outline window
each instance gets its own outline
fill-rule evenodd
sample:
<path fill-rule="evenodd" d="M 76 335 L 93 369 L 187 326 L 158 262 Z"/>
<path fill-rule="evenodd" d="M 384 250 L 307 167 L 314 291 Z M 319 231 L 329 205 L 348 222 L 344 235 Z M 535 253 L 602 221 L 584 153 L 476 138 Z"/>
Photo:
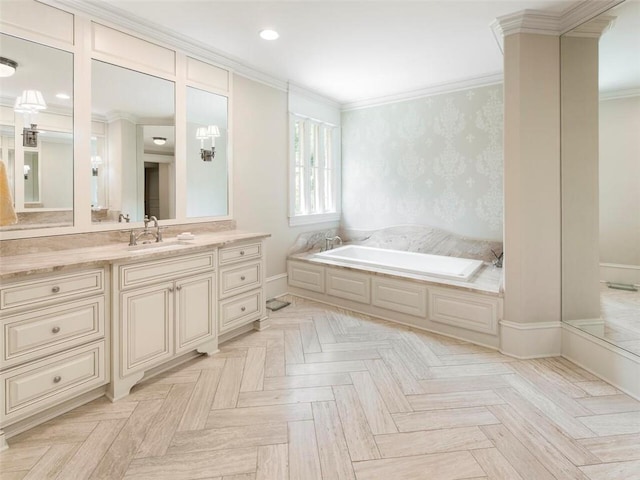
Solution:
<path fill-rule="evenodd" d="M 329 124 L 292 114 L 291 121 L 291 189 L 290 225 L 299 225 L 338 220 L 340 215 L 339 208 L 339 162 L 337 134 L 337 127 Z"/>

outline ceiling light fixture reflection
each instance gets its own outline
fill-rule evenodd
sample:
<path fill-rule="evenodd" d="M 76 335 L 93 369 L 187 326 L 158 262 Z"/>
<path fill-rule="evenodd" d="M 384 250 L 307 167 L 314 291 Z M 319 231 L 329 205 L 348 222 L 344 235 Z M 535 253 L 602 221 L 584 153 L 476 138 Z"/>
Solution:
<path fill-rule="evenodd" d="M 0 57 L 0 77 L 9 77 L 13 75 L 17 69 L 18 63 L 10 59 L 4 57 Z"/>
<path fill-rule="evenodd" d="M 260 37 L 265 40 L 275 40 L 279 38 L 279 35 L 277 31 L 269 29 L 265 29 L 260 32 Z"/>
<path fill-rule="evenodd" d="M 161 146 L 165 144 L 167 140 L 165 137 L 153 137 L 153 143 L 157 145 Z"/>

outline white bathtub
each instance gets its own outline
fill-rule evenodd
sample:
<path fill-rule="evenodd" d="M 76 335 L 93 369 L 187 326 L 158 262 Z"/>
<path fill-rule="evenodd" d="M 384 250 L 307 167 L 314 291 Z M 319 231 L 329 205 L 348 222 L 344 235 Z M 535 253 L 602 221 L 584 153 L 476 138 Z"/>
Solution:
<path fill-rule="evenodd" d="M 319 261 L 326 260 L 352 265 L 375 267 L 395 271 L 427 276 L 467 281 L 483 264 L 482 260 L 477 260 L 410 252 L 353 245 L 347 245 L 335 249 L 315 254 L 314 259 Z"/>

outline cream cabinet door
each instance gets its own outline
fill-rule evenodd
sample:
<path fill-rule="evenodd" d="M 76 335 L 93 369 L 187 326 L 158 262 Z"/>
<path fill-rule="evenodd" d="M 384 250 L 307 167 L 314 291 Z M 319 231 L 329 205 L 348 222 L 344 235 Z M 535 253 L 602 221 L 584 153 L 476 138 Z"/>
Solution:
<path fill-rule="evenodd" d="M 176 294 L 176 354 L 193 349 L 195 345 L 215 337 L 215 304 L 214 300 L 215 284 L 214 273 L 185 279 L 176 282 L 175 290 Z"/>
<path fill-rule="evenodd" d="M 173 356 L 173 314 L 174 282 L 166 282 L 149 287 L 137 289 L 121 293 L 121 325 L 121 375 L 125 376 L 137 371 L 148 369 L 157 364 L 169 359 Z"/>

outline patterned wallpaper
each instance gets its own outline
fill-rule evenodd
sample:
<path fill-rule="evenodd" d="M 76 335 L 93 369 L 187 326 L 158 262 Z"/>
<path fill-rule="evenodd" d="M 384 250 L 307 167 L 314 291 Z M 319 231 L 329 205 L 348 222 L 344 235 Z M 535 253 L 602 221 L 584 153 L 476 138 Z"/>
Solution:
<path fill-rule="evenodd" d="M 436 227 L 468 237 L 497 240 L 502 240 L 503 209 L 503 110 L 502 85 L 494 85 L 385 105 L 344 112 L 342 119 L 342 227 L 349 229 L 371 230 L 395 225 L 414 224 Z"/>

